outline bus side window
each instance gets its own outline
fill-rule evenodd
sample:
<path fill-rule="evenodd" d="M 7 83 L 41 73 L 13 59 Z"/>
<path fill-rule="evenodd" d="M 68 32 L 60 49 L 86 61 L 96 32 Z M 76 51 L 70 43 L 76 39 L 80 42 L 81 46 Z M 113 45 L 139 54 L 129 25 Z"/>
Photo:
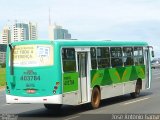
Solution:
<path fill-rule="evenodd" d="M 62 55 L 63 67 L 63 71 L 66 72 L 72 72 L 76 71 L 76 64 L 75 53 L 75 49 L 73 48 L 63 48 L 62 51 Z"/>
<path fill-rule="evenodd" d="M 92 69 L 97 69 L 97 65 L 96 52 L 96 48 L 95 47 L 91 47 L 90 49 L 91 59 L 91 65 Z"/>
<path fill-rule="evenodd" d="M 144 58 L 143 51 L 143 47 L 134 47 L 134 59 L 135 65 L 143 65 L 144 63 Z"/>
<path fill-rule="evenodd" d="M 133 65 L 134 65 L 133 54 L 133 48 L 131 47 L 123 47 L 123 51 L 124 57 L 123 58 L 124 66 Z"/>
<path fill-rule="evenodd" d="M 97 48 L 97 58 L 98 64 L 98 68 L 105 68 L 110 67 L 110 57 L 109 48 L 105 47 L 101 47 Z"/>
<path fill-rule="evenodd" d="M 122 48 L 120 47 L 111 47 L 110 49 L 111 57 L 111 61 L 112 67 L 118 67 L 123 65 L 122 58 Z"/>

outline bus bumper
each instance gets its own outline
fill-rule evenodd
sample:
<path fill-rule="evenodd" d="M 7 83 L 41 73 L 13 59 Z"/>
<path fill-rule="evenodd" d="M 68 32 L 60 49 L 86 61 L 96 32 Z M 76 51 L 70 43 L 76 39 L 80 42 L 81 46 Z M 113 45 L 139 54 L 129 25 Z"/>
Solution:
<path fill-rule="evenodd" d="M 62 104 L 62 95 L 61 94 L 59 95 L 50 96 L 36 97 L 23 97 L 19 96 L 7 95 L 6 93 L 6 103 L 36 103 L 51 104 Z"/>

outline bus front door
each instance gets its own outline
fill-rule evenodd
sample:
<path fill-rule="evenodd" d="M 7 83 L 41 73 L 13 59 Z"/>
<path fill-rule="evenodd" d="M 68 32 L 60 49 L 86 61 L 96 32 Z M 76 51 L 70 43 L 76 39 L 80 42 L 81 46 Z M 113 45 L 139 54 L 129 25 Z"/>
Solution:
<path fill-rule="evenodd" d="M 146 70 L 145 68 L 146 74 L 146 83 L 145 88 L 150 88 L 150 84 L 151 80 L 150 82 L 151 78 L 151 74 L 150 71 L 151 73 L 150 68 L 151 70 L 150 65 L 150 57 L 149 48 L 145 50 L 145 57 L 146 61 L 145 59 L 146 63 Z"/>
<path fill-rule="evenodd" d="M 88 59 L 87 60 L 88 56 L 87 52 L 78 52 L 77 55 L 78 65 L 79 79 L 79 102 L 82 103 L 83 103 L 87 101 L 87 76 L 88 62 L 87 63 Z"/>

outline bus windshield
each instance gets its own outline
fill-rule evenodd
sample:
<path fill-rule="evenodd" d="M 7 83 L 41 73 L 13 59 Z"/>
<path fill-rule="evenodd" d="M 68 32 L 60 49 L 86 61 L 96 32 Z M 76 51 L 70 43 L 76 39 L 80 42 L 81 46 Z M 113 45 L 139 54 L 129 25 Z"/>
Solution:
<path fill-rule="evenodd" d="M 14 46 L 12 50 L 13 50 L 13 66 L 18 67 L 32 67 L 45 66 L 49 66 L 53 65 L 54 61 L 53 63 L 53 47 L 50 45 L 44 45 L 38 44 L 40 45 L 22 45 Z"/>

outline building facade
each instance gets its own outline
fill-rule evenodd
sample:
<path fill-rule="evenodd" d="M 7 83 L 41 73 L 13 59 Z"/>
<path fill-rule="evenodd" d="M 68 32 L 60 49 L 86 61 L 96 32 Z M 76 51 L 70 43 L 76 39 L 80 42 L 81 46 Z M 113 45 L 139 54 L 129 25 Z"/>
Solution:
<path fill-rule="evenodd" d="M 11 41 L 13 42 L 17 41 L 32 40 L 36 40 L 37 38 L 37 25 L 30 22 L 28 23 L 16 22 L 16 23 L 12 25 L 11 32 Z"/>
<path fill-rule="evenodd" d="M 1 38 L 0 36 L 1 42 L 3 44 L 7 44 L 11 42 L 11 31 L 10 27 L 6 25 L 2 30 L 1 35 L 0 34 Z"/>
<path fill-rule="evenodd" d="M 32 40 L 36 40 L 38 38 L 37 31 L 37 24 L 30 22 L 25 23 L 23 22 L 15 22 L 15 23 L 10 25 L 6 25 L 2 30 L 0 37 L 0 41 L 1 39 L 0 43 L 4 44 L 8 44 L 8 43 L 17 41 Z"/>
<path fill-rule="evenodd" d="M 11 36 L 12 42 L 19 41 L 28 40 L 29 38 L 29 28 L 28 24 L 22 23 L 15 23 L 12 27 Z"/>
<path fill-rule="evenodd" d="M 71 39 L 71 35 L 68 31 L 67 29 L 63 29 L 62 26 L 59 26 L 55 24 L 54 25 L 50 25 L 49 28 L 49 38 L 50 40 L 63 39 Z"/>
<path fill-rule="evenodd" d="M 29 40 L 34 40 L 38 39 L 37 25 L 37 24 L 29 22 Z"/>
<path fill-rule="evenodd" d="M 0 64 L 5 63 L 6 63 L 6 54 L 7 44 L 0 44 Z"/>

